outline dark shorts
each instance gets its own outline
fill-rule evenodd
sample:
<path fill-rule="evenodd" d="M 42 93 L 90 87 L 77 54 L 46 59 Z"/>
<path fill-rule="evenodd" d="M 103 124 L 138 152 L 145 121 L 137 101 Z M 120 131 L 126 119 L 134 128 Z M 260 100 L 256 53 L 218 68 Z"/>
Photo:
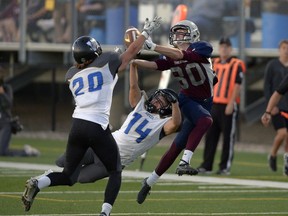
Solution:
<path fill-rule="evenodd" d="M 277 114 L 272 116 L 272 123 L 275 130 L 281 129 L 282 128 L 286 128 L 288 131 L 288 119 L 287 119 L 279 113 Z"/>

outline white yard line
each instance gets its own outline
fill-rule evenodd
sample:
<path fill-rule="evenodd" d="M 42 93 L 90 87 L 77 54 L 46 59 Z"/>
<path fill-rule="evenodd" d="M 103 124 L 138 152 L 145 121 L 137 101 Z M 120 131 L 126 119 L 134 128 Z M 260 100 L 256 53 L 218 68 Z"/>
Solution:
<path fill-rule="evenodd" d="M 284 182 L 267 181 L 255 180 L 249 180 L 230 178 L 220 177 L 198 176 L 178 176 L 175 174 L 165 174 L 161 176 L 162 181 L 163 180 L 179 181 L 196 182 L 216 184 L 237 185 L 251 186 L 260 187 L 279 188 L 288 189 L 288 183 Z M 0 167 L 5 168 L 12 168 L 28 170 L 40 170 L 44 171 L 50 169 L 57 171 L 61 171 L 62 169 L 56 166 L 49 165 L 43 164 L 19 163 L 13 162 L 0 162 Z M 134 178 L 144 178 L 150 175 L 150 172 L 146 172 L 134 171 L 124 170 L 122 174 L 124 178 L 125 177 Z"/>
<path fill-rule="evenodd" d="M 288 183 L 282 182 L 267 181 L 255 180 L 248 180 L 231 178 L 219 177 L 199 176 L 178 176 L 175 174 L 165 174 L 161 176 L 161 179 L 166 180 L 182 181 L 195 182 L 207 183 L 216 184 L 240 185 L 249 186 L 264 187 L 281 188 L 288 189 Z M 123 176 L 132 178 L 135 177 L 139 178 L 140 177 L 144 178 L 150 175 L 150 173 L 145 172 L 127 171 L 123 171 Z"/>
<path fill-rule="evenodd" d="M 206 194 L 210 193 L 214 194 L 225 193 L 223 194 L 232 193 L 236 193 L 240 194 L 243 193 L 247 194 L 252 193 L 283 193 L 287 194 L 287 190 L 280 189 L 276 189 L 262 190 L 256 189 L 258 190 L 204 190 L 206 191 L 200 190 L 184 190 L 186 191 L 181 190 L 177 190 L 173 191 L 169 190 L 170 191 L 157 190 L 153 190 L 153 194 L 201 194 L 205 193 Z M 103 194 L 103 190 L 93 191 L 70 191 L 64 190 L 66 191 L 42 191 L 41 194 Z M 6 195 L 11 194 L 15 195 L 22 194 L 22 192 L 11 192 L 7 191 L 9 192 L 0 192 L 0 195 Z M 140 192 L 138 191 L 128 190 L 130 191 L 121 191 L 118 193 L 125 194 L 134 194 Z M 172 201 L 171 197 L 169 200 Z M 174 184 L 177 185 L 177 183 Z"/>
<path fill-rule="evenodd" d="M 241 213 L 242 212 L 230 213 L 154 213 L 151 212 L 147 213 L 137 213 L 137 216 L 161 216 L 165 215 L 165 216 L 169 215 L 178 216 L 219 216 L 232 215 L 236 215 L 241 216 L 241 215 L 245 216 L 250 215 L 271 215 L 269 216 L 276 215 L 287 215 L 288 213 L 286 212 L 261 212 L 249 213 L 245 212 Z M 34 214 L 36 215 L 29 214 L 29 216 L 95 216 L 99 214 L 40 214 L 42 215 Z M 113 215 L 118 216 L 135 216 L 135 213 L 113 213 Z M 27 214 L 25 215 L 16 215 L 19 216 L 27 216 Z"/>

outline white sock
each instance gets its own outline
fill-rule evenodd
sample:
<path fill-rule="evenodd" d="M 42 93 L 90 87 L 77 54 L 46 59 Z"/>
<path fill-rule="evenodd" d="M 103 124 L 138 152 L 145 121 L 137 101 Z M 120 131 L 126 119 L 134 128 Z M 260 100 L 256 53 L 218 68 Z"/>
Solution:
<path fill-rule="evenodd" d="M 41 176 L 38 180 L 37 178 L 38 182 L 38 187 L 40 190 L 47 187 L 51 184 L 51 181 L 49 177 L 45 176 Z"/>
<path fill-rule="evenodd" d="M 105 212 L 107 216 L 109 216 L 112 209 L 112 205 L 108 203 L 103 203 L 101 212 Z"/>
<path fill-rule="evenodd" d="M 156 183 L 160 177 L 160 176 L 157 175 L 155 171 L 154 170 L 150 176 L 149 176 L 147 180 L 147 184 L 151 187 L 155 184 L 156 184 Z"/>
<path fill-rule="evenodd" d="M 179 165 L 185 164 L 186 161 L 189 165 L 190 163 L 190 161 L 193 155 L 193 152 L 189 150 L 184 150 L 184 152 L 182 158 L 182 159 L 179 164 L 181 164 Z"/>
<path fill-rule="evenodd" d="M 284 166 L 288 166 L 288 152 L 285 152 L 284 155 Z"/>

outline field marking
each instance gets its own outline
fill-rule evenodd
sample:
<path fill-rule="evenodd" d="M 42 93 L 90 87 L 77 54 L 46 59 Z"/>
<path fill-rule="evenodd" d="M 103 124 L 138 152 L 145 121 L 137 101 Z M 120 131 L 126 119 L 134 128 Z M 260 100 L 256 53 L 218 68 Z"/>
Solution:
<path fill-rule="evenodd" d="M 266 187 L 279 188 L 283 188 L 288 189 L 288 183 L 268 181 L 249 180 L 235 179 L 219 177 L 195 176 L 183 176 L 179 177 L 174 174 L 164 174 L 161 178 L 161 180 L 182 181 L 201 183 L 220 184 L 236 185 L 247 186 L 252 186 L 257 188 Z M 288 212 L 251 212 L 253 213 L 241 212 L 229 213 L 225 212 L 219 213 L 170 213 L 155 213 L 151 212 L 147 213 L 141 213 L 137 212 L 137 216 L 152 216 L 150 215 L 159 216 L 163 215 L 186 216 L 216 216 L 237 215 L 241 216 L 248 215 L 267 215 L 271 216 L 275 215 L 288 215 Z M 4 162 L 0 162 L 0 167 L 9 168 L 14 168 L 24 170 L 38 170 L 42 171 L 46 170 L 51 169 L 55 171 L 61 171 L 61 168 L 55 166 L 49 165 L 44 165 L 25 163 Z M 135 179 L 136 178 L 144 178 L 150 175 L 150 172 L 123 171 L 123 176 Z M 90 215 L 97 216 L 99 213 L 91 214 L 33 214 L 29 214 L 29 216 L 86 216 Z M 113 215 L 118 216 L 135 216 L 135 212 L 128 213 L 113 213 Z M 153 191 L 153 193 L 165 193 L 169 191 Z M 263 190 L 261 189 L 256 192 L 262 191 L 267 192 L 273 191 L 275 190 Z M 19 216 L 27 216 L 27 214 L 22 215 L 16 215 Z M 127 191 L 121 191 L 125 193 L 130 193 Z M 252 192 L 253 190 L 244 191 L 248 192 Z M 276 191 L 283 192 L 282 190 L 276 190 Z M 197 194 L 198 193 L 202 191 L 197 190 Z M 216 191 L 211 190 L 214 194 Z M 72 191 L 73 194 L 77 191 Z M 230 189 L 229 192 L 234 191 Z M 159 184 L 163 184 L 160 181 Z M 189 192 L 195 192 L 194 190 Z M 54 193 L 52 192 L 46 192 L 49 193 Z M 43 191 L 42 193 L 47 193 Z M 181 193 L 184 191 L 180 191 Z M 133 202 L 135 201 L 133 198 Z M 168 192 L 171 193 L 171 191 Z"/>
<path fill-rule="evenodd" d="M 239 189 L 241 190 L 204 190 L 206 191 L 200 190 L 172 190 L 174 191 L 168 190 L 153 190 L 153 194 L 172 194 L 170 193 L 177 194 L 191 194 L 196 193 L 194 194 L 205 193 L 216 193 L 220 194 L 224 193 L 283 193 L 287 194 L 287 190 L 272 190 L 274 189 L 268 190 L 243 190 Z M 70 191 L 66 190 L 64 191 L 41 191 L 41 194 L 103 194 L 104 190 L 94 191 Z M 23 193 L 21 192 L 11 192 L 8 191 L 4 192 L 0 192 L 0 197 L 6 195 L 20 195 Z M 125 194 L 134 194 L 139 192 L 138 190 L 136 191 L 128 190 L 130 191 L 121 191 L 118 193 Z"/>
<path fill-rule="evenodd" d="M 181 198 L 181 201 L 232 201 L 287 201 L 288 199 L 288 198 L 279 197 L 259 198 L 233 198 L 227 197 L 229 198 Z M 51 198 L 37 197 L 37 200 L 42 201 L 56 202 L 65 203 L 76 203 L 74 202 L 81 203 L 85 203 L 89 202 L 93 203 L 94 202 L 103 202 L 103 199 L 92 199 L 78 200 L 80 199 L 75 200 L 71 199 L 67 200 L 68 199 Z M 145 202 L 160 202 L 175 201 L 179 201 L 179 198 L 160 198 L 162 199 L 154 198 L 148 198 L 150 199 Z M 7 198 L 19 199 L 19 196 L 13 195 L 0 195 L 0 197 Z M 122 199 L 118 202 L 135 202 L 135 201 L 134 197 L 133 199 Z M 44 193 L 42 192 L 41 194 L 45 194 L 45 191 Z M 153 190 L 153 194 L 155 194 L 154 192 Z"/>
<path fill-rule="evenodd" d="M 175 174 L 164 174 L 161 176 L 161 180 L 181 181 L 194 182 L 208 183 L 213 184 L 240 185 L 249 186 L 262 187 L 277 188 L 288 189 L 288 183 L 284 182 L 267 181 L 261 180 L 250 180 L 231 178 L 220 177 L 198 176 L 178 176 Z M 0 162 L 0 167 L 7 168 L 12 168 L 28 170 L 42 170 L 42 171 L 51 169 L 55 171 L 61 171 L 62 169 L 56 166 L 43 164 L 22 163 L 10 162 Z M 150 172 L 131 171 L 127 170 L 123 170 L 122 175 L 123 177 L 136 178 L 145 178 L 150 175 Z"/>
<path fill-rule="evenodd" d="M 271 215 L 288 215 L 288 212 L 259 212 L 249 213 L 245 212 L 229 213 L 154 213 L 151 212 L 147 213 L 137 213 L 137 216 L 162 216 L 172 215 L 181 216 L 215 216 L 234 215 Z M 42 215 L 36 214 L 29 214 L 29 216 L 95 216 L 100 214 L 40 214 Z M 135 216 L 135 213 L 113 213 L 113 215 L 118 216 Z M 16 215 L 19 216 L 27 216 L 27 214 L 23 215 Z"/>
<path fill-rule="evenodd" d="M 178 194 L 193 194 L 218 193 L 239 193 L 287 193 L 287 190 L 280 189 L 278 190 L 272 190 L 274 189 L 266 190 L 261 190 L 263 189 L 255 190 L 243 190 L 240 188 L 237 190 L 207 190 L 205 189 L 204 191 L 200 189 L 196 190 L 172 190 L 174 191 L 168 190 L 153 190 L 154 195 L 155 194 L 171 194 L 169 193 Z M 104 190 L 84 191 L 72 191 L 66 190 L 64 191 L 41 191 L 41 194 L 103 194 Z M 18 192 L 6 191 L 4 192 L 0 192 L 0 197 L 3 195 L 13 195 L 11 194 L 17 195 L 21 195 L 22 193 L 23 192 Z M 118 193 L 125 194 L 134 194 L 139 192 L 138 190 L 136 191 L 132 190 L 126 191 L 124 191 L 123 190 Z"/>
<path fill-rule="evenodd" d="M 249 180 L 230 178 L 220 177 L 198 176 L 178 176 L 175 174 L 163 174 L 161 177 L 162 180 L 180 181 L 197 182 L 202 182 L 213 184 L 220 184 L 237 185 L 265 187 L 278 188 L 288 189 L 288 183 L 284 182 L 267 181 L 257 180 Z M 140 177 L 145 178 L 150 175 L 150 172 L 129 171 L 127 171 L 129 170 L 123 171 L 123 176 L 133 178 L 137 177 L 138 178 Z"/>

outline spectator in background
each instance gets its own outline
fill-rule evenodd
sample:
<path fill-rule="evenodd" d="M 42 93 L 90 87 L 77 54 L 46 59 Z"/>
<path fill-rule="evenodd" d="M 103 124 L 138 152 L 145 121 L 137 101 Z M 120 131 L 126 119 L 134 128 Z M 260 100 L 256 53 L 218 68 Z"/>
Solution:
<path fill-rule="evenodd" d="M 71 7 L 72 1 L 70 0 L 55 0 L 55 8 L 53 13 L 53 17 L 55 26 L 55 36 L 54 41 L 57 43 L 68 43 L 71 41 L 72 27 L 72 12 Z"/>
<path fill-rule="evenodd" d="M 203 40 L 210 40 L 213 35 L 219 35 L 222 30 L 222 26 L 221 28 L 222 22 L 223 14 L 225 10 L 225 0 L 194 0 L 190 6 L 189 4 L 189 9 L 187 15 L 187 19 L 192 21 L 198 26 L 200 33 L 201 31 L 201 36 Z"/>
<path fill-rule="evenodd" d="M 239 1 L 235 0 L 194 0 L 190 6 L 189 4 L 189 9 L 187 14 L 187 18 L 195 23 L 198 27 L 201 34 L 201 38 L 208 41 L 212 39 L 217 39 L 222 36 L 224 30 L 226 36 L 234 36 L 238 33 L 239 29 L 238 19 L 239 15 Z M 255 26 L 253 20 L 246 20 L 246 32 L 251 32 L 252 34 L 255 30 Z M 229 24 L 227 28 L 228 23 L 224 23 L 224 17 L 234 17 L 231 27 Z M 246 6 L 250 6 L 250 0 L 244 0 Z"/>
<path fill-rule="evenodd" d="M 41 34 L 44 32 L 42 30 L 37 23 L 40 19 L 51 19 L 52 17 L 52 10 L 54 9 L 53 5 L 54 7 L 55 0 L 30 0 L 28 1 L 27 10 L 27 32 L 30 37 L 31 40 L 35 42 L 39 42 Z"/>
<path fill-rule="evenodd" d="M 281 99 L 288 91 L 288 75 L 286 75 L 284 79 L 280 84 L 279 86 L 274 92 L 270 98 L 267 105 L 265 113 L 262 116 L 261 120 L 264 126 L 267 127 L 268 127 L 271 120 L 271 116 L 272 110 L 278 104 Z M 284 164 L 283 171 L 284 175 L 288 176 L 288 146 L 286 143 L 285 148 L 285 153 L 283 158 L 284 160 Z M 287 96 L 285 98 L 287 101 Z M 286 117 L 286 121 L 287 123 L 287 119 Z"/>
<path fill-rule="evenodd" d="M 76 6 L 78 13 L 78 34 L 81 35 L 88 35 L 92 36 L 94 35 L 90 35 L 93 28 L 101 28 L 104 32 L 105 22 L 104 20 L 105 16 L 105 2 L 102 0 L 78 0 L 78 2 Z"/>
<path fill-rule="evenodd" d="M 41 153 L 38 150 L 28 145 L 25 145 L 23 149 L 9 149 L 12 134 L 11 123 L 12 113 L 11 111 L 13 103 L 13 92 L 12 87 L 8 84 L 4 82 L 4 71 L 1 67 L 0 70 L 0 156 L 37 156 Z"/>
<path fill-rule="evenodd" d="M 220 57 L 213 59 L 213 68 L 216 73 L 218 78 L 220 81 L 214 87 L 214 91 L 213 104 L 211 114 L 213 119 L 213 123 L 206 134 L 203 159 L 202 163 L 198 169 L 199 173 L 211 173 L 219 139 L 222 132 L 223 136 L 223 142 L 221 158 L 219 165 L 219 169 L 216 174 L 224 175 L 229 175 L 234 154 L 234 150 L 237 122 L 239 110 L 239 99 L 240 89 L 243 77 L 243 72 L 247 71 L 244 62 L 239 59 L 232 57 L 232 45 L 230 39 L 226 37 L 222 37 L 219 42 L 219 53 Z"/>
<path fill-rule="evenodd" d="M 18 17 L 20 12 L 18 0 L 12 0 L 8 1 L 1 1 L 1 6 L 2 10 L 0 12 L 0 41 L 11 42 L 19 41 L 18 26 Z"/>
<path fill-rule="evenodd" d="M 279 46 L 279 58 L 271 60 L 267 65 L 265 70 L 264 85 L 264 93 L 267 103 L 274 92 L 278 87 L 281 82 L 288 73 L 288 39 L 280 41 Z M 277 153 L 282 143 L 285 142 L 286 147 L 288 144 L 288 135 L 287 131 L 288 127 L 288 121 L 286 116 L 288 116 L 288 101 L 282 98 L 277 106 L 273 107 L 273 109 L 268 111 L 271 112 L 272 119 L 272 123 L 276 132 L 276 134 L 273 141 L 271 150 L 268 156 L 268 160 L 269 166 L 272 171 L 277 171 Z M 286 93 L 284 97 L 288 97 Z"/>

